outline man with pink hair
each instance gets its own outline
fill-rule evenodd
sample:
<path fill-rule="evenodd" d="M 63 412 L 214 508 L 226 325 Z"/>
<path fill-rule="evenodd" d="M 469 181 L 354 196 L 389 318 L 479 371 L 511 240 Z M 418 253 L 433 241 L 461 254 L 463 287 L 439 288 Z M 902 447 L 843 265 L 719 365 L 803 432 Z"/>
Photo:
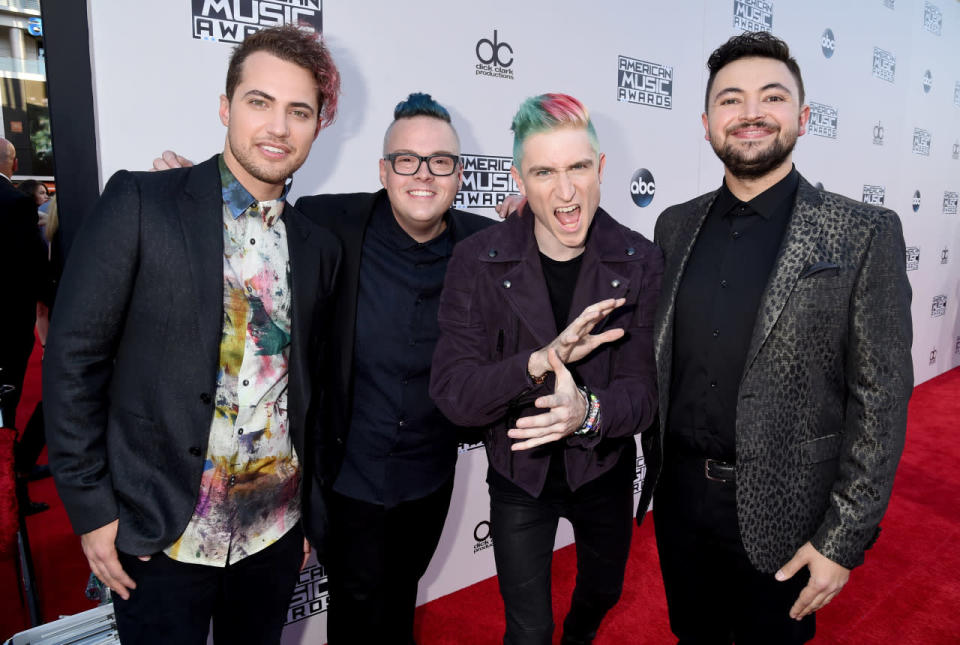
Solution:
<path fill-rule="evenodd" d="M 663 266 L 661 252 L 645 237 L 619 224 L 599 206 L 604 160 L 587 109 L 575 97 L 546 93 L 526 100 L 514 116 L 514 177 L 527 200 L 524 213 L 478 233 L 458 245 L 449 264 L 439 310 L 440 338 L 434 355 L 430 392 L 440 410 L 457 425 L 485 426 L 494 551 L 506 615 L 505 644 L 550 643 L 554 627 L 551 603 L 550 566 L 559 517 L 566 517 L 573 524 L 578 556 L 577 583 L 563 628 L 563 644 L 591 643 L 605 614 L 619 599 L 631 539 L 636 448 L 634 435 L 649 428 L 656 413 L 656 375 L 653 356 L 652 326 Z"/>

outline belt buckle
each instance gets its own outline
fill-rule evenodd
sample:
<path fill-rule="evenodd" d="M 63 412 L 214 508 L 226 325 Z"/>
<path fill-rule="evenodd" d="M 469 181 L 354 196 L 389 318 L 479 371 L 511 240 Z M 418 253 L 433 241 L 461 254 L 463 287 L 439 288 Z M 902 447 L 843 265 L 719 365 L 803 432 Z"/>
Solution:
<path fill-rule="evenodd" d="M 712 476 L 710 473 L 710 463 L 722 464 L 726 465 L 725 463 L 715 459 L 706 458 L 704 462 L 704 475 L 707 480 L 725 483 L 731 480 Z"/>

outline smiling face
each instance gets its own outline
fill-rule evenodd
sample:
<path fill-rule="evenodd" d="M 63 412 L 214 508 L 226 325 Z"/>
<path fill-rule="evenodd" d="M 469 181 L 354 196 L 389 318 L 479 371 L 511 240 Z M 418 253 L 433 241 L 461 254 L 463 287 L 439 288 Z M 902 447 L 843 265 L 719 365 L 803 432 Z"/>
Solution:
<path fill-rule="evenodd" d="M 260 50 L 249 55 L 243 63 L 241 79 L 229 100 L 224 94 L 220 99 L 220 117 L 227 129 L 227 144 L 224 151 L 224 159 L 229 169 L 245 188 L 258 200 L 274 199 L 281 194 L 285 180 L 302 165 L 319 130 L 317 85 L 311 71 Z"/>
<path fill-rule="evenodd" d="M 389 161 L 381 159 L 379 163 L 380 179 L 387 192 L 395 219 L 408 235 L 420 242 L 429 241 L 444 229 L 443 216 L 450 208 L 459 189 L 462 176 L 462 168 L 458 166 L 457 170 L 449 176 L 435 176 L 430 173 L 426 162 L 422 163 L 415 175 L 399 175 L 393 169 Z M 423 157 L 440 153 L 459 155 L 459 143 L 452 126 L 441 119 L 429 116 L 416 116 L 398 119 L 391 125 L 384 147 L 384 154 L 403 152 L 412 153 Z"/>
<path fill-rule="evenodd" d="M 600 186 L 605 160 L 605 155 L 596 153 L 585 128 L 577 127 L 561 127 L 529 135 L 523 142 L 523 153 L 520 172 L 514 166 L 511 171 L 535 216 L 534 231 L 540 251 L 552 259 L 560 261 L 575 258 L 583 252 L 587 234 L 600 201 Z"/>
<path fill-rule="evenodd" d="M 809 107 L 800 103 L 797 82 L 784 63 L 772 58 L 748 57 L 733 61 L 718 71 L 712 85 L 707 110 L 702 117 L 706 137 L 730 174 L 741 179 L 755 179 L 792 165 L 792 151 L 799 135 L 804 134 L 809 116 Z"/>

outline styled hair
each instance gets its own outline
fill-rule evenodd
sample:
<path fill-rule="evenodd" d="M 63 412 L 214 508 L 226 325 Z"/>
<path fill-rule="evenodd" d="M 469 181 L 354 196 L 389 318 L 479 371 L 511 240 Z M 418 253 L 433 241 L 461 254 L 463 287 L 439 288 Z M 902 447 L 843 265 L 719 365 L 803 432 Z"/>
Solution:
<path fill-rule="evenodd" d="M 44 184 L 37 180 L 29 179 L 20 183 L 17 187 L 21 192 L 33 199 L 34 200 L 37 189 Z"/>
<path fill-rule="evenodd" d="M 313 75 L 317 85 L 318 117 L 323 128 L 330 125 L 335 119 L 340 91 L 340 75 L 328 49 L 318 34 L 312 33 L 294 25 L 287 25 L 262 29 L 250 35 L 234 48 L 229 62 L 226 80 L 226 96 L 230 101 L 241 80 L 243 64 L 248 56 L 256 52 L 263 51 L 307 70 Z"/>
<path fill-rule="evenodd" d="M 599 142 L 587 108 L 577 99 L 569 95 L 557 93 L 547 93 L 528 98 L 521 104 L 513 118 L 511 128 L 514 134 L 513 155 L 513 162 L 519 171 L 523 154 L 523 143 L 531 135 L 563 127 L 585 128 L 595 153 L 599 154 Z"/>
<path fill-rule="evenodd" d="M 756 32 L 746 32 L 732 37 L 711 54 L 707 62 L 709 77 L 706 87 L 704 109 L 709 107 L 711 90 L 716 76 L 720 69 L 733 62 L 742 58 L 755 57 L 774 59 L 784 63 L 793 76 L 798 86 L 800 105 L 804 103 L 805 92 L 801 73 L 798 63 L 790 54 L 788 45 L 782 40 L 767 32 L 760 31 Z"/>
<path fill-rule="evenodd" d="M 388 152 L 387 146 L 390 133 L 395 123 L 402 119 L 424 116 L 440 120 L 450 125 L 459 146 L 459 137 L 452 123 L 449 111 L 429 94 L 420 92 L 410 93 L 407 98 L 399 102 L 394 109 L 394 119 L 388 127 L 384 135 L 383 148 L 384 155 Z"/>

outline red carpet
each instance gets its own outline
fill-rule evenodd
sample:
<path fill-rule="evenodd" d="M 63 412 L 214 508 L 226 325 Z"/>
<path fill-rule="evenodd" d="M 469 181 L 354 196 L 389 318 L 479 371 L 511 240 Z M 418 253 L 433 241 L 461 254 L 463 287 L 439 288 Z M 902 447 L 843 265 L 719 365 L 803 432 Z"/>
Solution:
<path fill-rule="evenodd" d="M 916 388 L 911 403 L 906 447 L 879 542 L 867 555 L 866 565 L 854 571 L 845 590 L 819 615 L 816 643 L 846 645 L 893 643 L 900 645 L 954 645 L 960 641 L 960 510 L 960 438 L 956 434 L 960 408 L 960 369 L 955 369 Z M 82 595 L 88 573 L 77 539 L 72 533 L 51 479 L 31 484 L 31 498 L 51 504 L 51 510 L 29 518 L 28 527 L 34 555 L 42 615 L 45 621 L 93 607 Z M 650 517 L 635 531 L 623 597 L 607 618 L 596 640 L 597 645 L 629 643 L 637 645 L 675 643 L 669 631 Z M 503 636 L 503 607 L 493 577 L 419 608 L 415 622 L 419 643 L 461 645 L 498 643 Z M 27 626 L 26 614 L 18 594 L 13 561 L 0 561 L 0 641 Z M 566 612 L 575 577 L 575 555 L 572 546 L 556 552 L 553 568 L 555 621 L 559 626 Z M 39 355 L 34 353 L 17 425 L 22 428 L 39 397 Z"/>

